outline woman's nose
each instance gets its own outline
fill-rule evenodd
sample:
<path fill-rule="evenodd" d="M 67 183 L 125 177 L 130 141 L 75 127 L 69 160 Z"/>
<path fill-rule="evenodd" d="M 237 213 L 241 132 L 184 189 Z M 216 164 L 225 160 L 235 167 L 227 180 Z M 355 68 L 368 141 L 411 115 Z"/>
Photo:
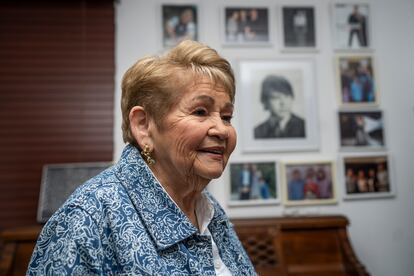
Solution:
<path fill-rule="evenodd" d="M 229 126 L 220 118 L 212 121 L 212 125 L 209 130 L 208 133 L 208 135 L 216 137 L 220 139 L 220 140 L 224 140 L 228 138 L 229 134 Z"/>

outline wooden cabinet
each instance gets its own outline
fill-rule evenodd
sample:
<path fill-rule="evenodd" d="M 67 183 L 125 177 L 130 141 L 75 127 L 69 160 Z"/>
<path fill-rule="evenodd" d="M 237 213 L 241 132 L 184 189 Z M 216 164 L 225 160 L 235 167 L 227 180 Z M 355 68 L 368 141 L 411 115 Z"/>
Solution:
<path fill-rule="evenodd" d="M 233 220 L 236 230 L 257 271 L 261 276 L 272 275 L 301 275 L 314 276 L 355 275 L 369 275 L 357 258 L 348 239 L 347 230 L 348 220 L 343 216 L 326 216 L 310 217 L 285 217 L 266 219 L 245 219 Z"/>
<path fill-rule="evenodd" d="M 8 275 L 18 276 L 26 274 L 27 267 L 30 259 L 38 236 L 41 230 L 41 225 L 36 225 L 38 226 L 16 228 L 8 230 L 2 231 L 0 235 L 0 275 Z"/>
<path fill-rule="evenodd" d="M 290 275 L 305 276 L 365 275 L 369 275 L 362 264 L 358 260 L 347 237 L 347 230 L 348 220 L 343 216 L 321 216 L 317 217 L 286 217 L 263 219 L 246 219 L 232 220 L 238 234 L 256 269 L 260 276 Z M 0 275 L 24 275 L 36 241 L 41 229 L 41 225 L 4 231 L 0 234 L 1 242 Z"/>

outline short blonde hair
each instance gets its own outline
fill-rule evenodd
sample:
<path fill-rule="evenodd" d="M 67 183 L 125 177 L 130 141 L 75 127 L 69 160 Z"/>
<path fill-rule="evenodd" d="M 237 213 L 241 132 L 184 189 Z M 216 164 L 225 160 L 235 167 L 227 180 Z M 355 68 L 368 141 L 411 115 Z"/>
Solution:
<path fill-rule="evenodd" d="M 229 62 L 218 54 L 215 50 L 203 44 L 194 41 L 186 40 L 179 44 L 164 55 L 146 57 L 137 61 L 134 65 L 127 70 L 122 79 L 122 90 L 121 107 L 123 120 L 122 124 L 123 138 L 124 142 L 138 146 L 130 130 L 129 112 L 135 106 L 142 106 L 150 117 L 154 119 L 157 126 L 161 126 L 163 118 L 171 109 L 178 100 L 182 92 L 202 77 L 209 77 L 213 84 L 222 87 L 228 93 L 232 102 L 234 102 L 235 92 L 235 81 L 233 71 Z"/>

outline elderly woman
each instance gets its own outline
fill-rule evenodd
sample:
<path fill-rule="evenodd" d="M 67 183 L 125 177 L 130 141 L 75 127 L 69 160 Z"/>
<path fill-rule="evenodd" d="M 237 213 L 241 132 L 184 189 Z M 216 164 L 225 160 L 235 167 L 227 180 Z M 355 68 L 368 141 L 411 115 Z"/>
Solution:
<path fill-rule="evenodd" d="M 209 47 L 193 41 L 184 41 L 163 56 L 142 58 L 125 73 L 122 83 L 123 138 L 127 144 L 118 163 L 80 186 L 46 224 L 39 238 L 29 265 L 28 275 L 248 275 L 257 275 L 223 210 L 214 198 L 204 190 L 208 183 L 221 175 L 236 144 L 236 132 L 231 124 L 235 91 L 234 76 L 229 63 Z"/>

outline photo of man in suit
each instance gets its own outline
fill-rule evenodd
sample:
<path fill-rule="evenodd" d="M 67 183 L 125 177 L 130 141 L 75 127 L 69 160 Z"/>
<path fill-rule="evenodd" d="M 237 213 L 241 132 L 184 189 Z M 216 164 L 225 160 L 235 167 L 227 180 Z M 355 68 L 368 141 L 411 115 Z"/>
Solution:
<path fill-rule="evenodd" d="M 292 110 L 294 99 L 294 94 L 291 83 L 284 77 L 276 75 L 267 75 L 262 83 L 261 92 L 261 101 L 264 107 L 269 113 L 268 119 L 254 128 L 254 139 L 279 138 L 305 138 L 305 120 L 292 112 Z"/>

